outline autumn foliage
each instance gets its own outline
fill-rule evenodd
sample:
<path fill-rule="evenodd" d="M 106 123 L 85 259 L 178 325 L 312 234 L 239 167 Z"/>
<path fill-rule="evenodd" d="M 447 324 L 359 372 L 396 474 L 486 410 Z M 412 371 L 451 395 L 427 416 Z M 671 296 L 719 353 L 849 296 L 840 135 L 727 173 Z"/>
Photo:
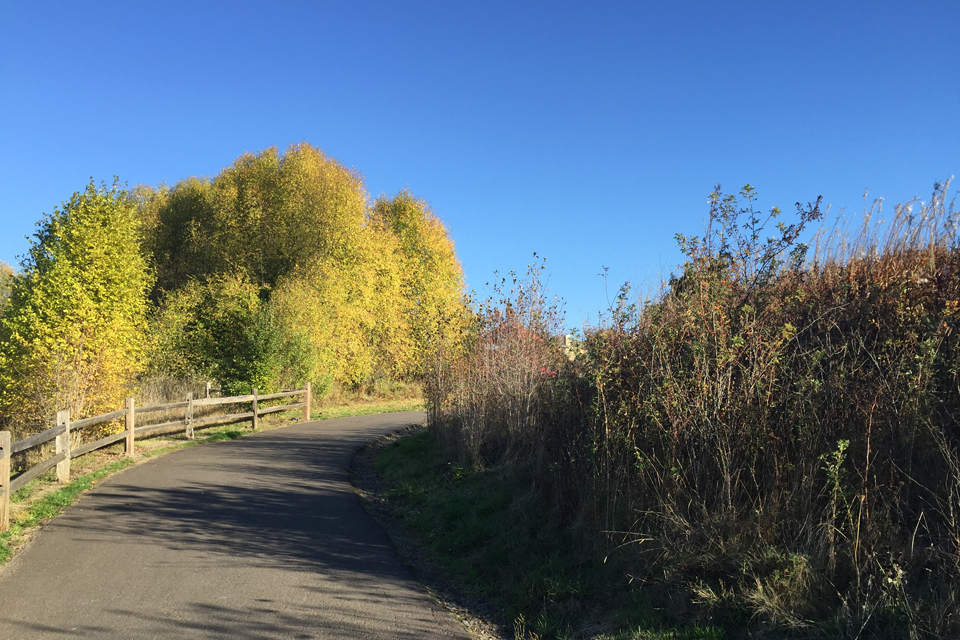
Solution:
<path fill-rule="evenodd" d="M 946 198 L 946 185 L 937 185 L 931 201 L 897 206 L 891 221 L 880 222 L 879 202 L 858 229 L 839 224 L 818 233 L 809 252 L 800 241 L 821 216 L 819 201 L 800 208 L 794 224 L 779 224 L 780 211 L 759 215 L 751 187 L 738 196 L 711 195 L 710 227 L 705 237 L 677 237 L 688 260 L 654 300 L 636 300 L 624 289 L 602 325 L 588 328 L 572 349 L 541 321 L 550 314 L 546 296 L 527 295 L 539 285 L 531 279 L 482 313 L 476 345 L 450 367 L 459 371 L 449 384 L 431 386 L 433 429 L 463 457 L 481 467 L 512 465 L 526 469 L 539 499 L 552 508 L 555 522 L 578 532 L 584 546 L 622 562 L 626 577 L 672 620 L 720 626 L 739 634 L 803 637 L 955 637 L 960 631 L 960 245 L 958 213 Z M 512 360 L 502 347 L 506 334 L 537 359 Z"/>
<path fill-rule="evenodd" d="M 157 286 L 152 295 L 158 306 L 153 323 L 157 347 L 151 357 L 157 374 L 213 377 L 230 389 L 273 389 L 298 385 L 310 380 L 321 389 L 336 383 L 359 387 L 381 378 L 409 378 L 421 371 L 426 341 L 423 327 L 429 325 L 441 306 L 462 307 L 462 273 L 446 230 L 424 202 L 405 192 L 370 204 L 360 176 L 308 144 L 299 144 L 281 154 L 275 149 L 244 155 L 210 181 L 191 177 L 169 188 L 139 191 L 146 228 L 146 243 L 156 260 Z"/>
<path fill-rule="evenodd" d="M 212 380 L 233 393 L 268 392 L 312 382 L 319 394 L 336 384 L 360 388 L 384 379 L 417 379 L 440 324 L 465 317 L 462 272 L 446 228 L 425 203 L 406 191 L 371 202 L 360 175 L 305 142 L 280 153 L 275 147 L 255 154 L 246 153 L 212 179 L 191 176 L 171 186 L 101 189 L 92 185 L 40 222 L 29 256 L 13 280 L 12 293 L 3 313 L 0 353 L 0 419 L 20 433 L 37 429 L 63 407 L 80 417 L 117 409 L 142 380 L 167 378 Z"/>
<path fill-rule="evenodd" d="M 127 192 L 116 186 L 98 186 L 91 182 L 84 191 L 75 193 L 63 206 L 43 218 L 18 275 L 13 278 L 11 294 L 0 321 L 0 412 L 8 425 L 21 430 L 44 424 L 57 410 L 67 408 L 77 417 L 116 410 L 142 370 L 142 356 L 147 339 L 147 293 L 152 283 L 148 262 L 140 242 L 140 222 L 137 208 Z"/>

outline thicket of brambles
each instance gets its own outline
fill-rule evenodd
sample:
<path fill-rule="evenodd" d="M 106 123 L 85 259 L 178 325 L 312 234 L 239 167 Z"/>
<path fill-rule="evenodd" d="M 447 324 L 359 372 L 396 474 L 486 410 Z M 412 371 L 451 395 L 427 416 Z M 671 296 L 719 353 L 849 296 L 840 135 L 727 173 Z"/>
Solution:
<path fill-rule="evenodd" d="M 623 559 L 635 588 L 648 589 L 678 621 L 698 620 L 757 633 L 801 637 L 956 637 L 960 632 L 960 259 L 957 213 L 944 185 L 936 185 L 931 201 L 897 206 L 892 220 L 880 225 L 877 203 L 859 228 L 822 229 L 811 252 L 799 241 L 821 217 L 820 202 L 800 208 L 795 224 L 774 223 L 780 211 L 760 216 L 750 187 L 735 196 L 712 193 L 708 231 L 703 238 L 677 236 L 687 261 L 653 301 L 634 304 L 625 288 L 603 322 L 574 343 L 562 336 L 562 313 L 549 301 L 537 266 L 480 309 L 464 354 L 433 367 L 427 387 L 432 429 L 449 450 L 479 468 L 512 465 L 529 472 L 536 496 L 551 508 L 557 525 L 577 530 L 585 546 Z"/>
<path fill-rule="evenodd" d="M 462 271 L 445 227 L 424 202 L 406 191 L 370 202 L 360 175 L 305 142 L 280 153 L 274 148 L 242 156 L 212 179 L 191 177 L 170 186 L 125 188 L 92 183 L 42 220 L 17 273 L 0 267 L 0 423 L 18 438 L 47 426 L 57 410 L 68 408 L 75 419 L 115 410 L 138 388 L 173 380 L 218 380 L 226 394 L 299 387 L 309 380 L 320 395 L 337 384 L 358 389 L 385 380 L 416 380 L 447 333 L 465 318 Z"/>

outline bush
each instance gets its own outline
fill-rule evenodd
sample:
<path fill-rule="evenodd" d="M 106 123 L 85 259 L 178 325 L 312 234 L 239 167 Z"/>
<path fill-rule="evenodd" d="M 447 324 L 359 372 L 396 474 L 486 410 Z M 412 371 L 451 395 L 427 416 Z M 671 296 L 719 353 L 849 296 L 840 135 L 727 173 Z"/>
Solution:
<path fill-rule="evenodd" d="M 154 368 L 154 375 L 159 377 L 215 379 L 219 381 L 226 395 L 247 394 L 254 387 L 264 394 L 284 388 L 298 388 L 318 374 L 311 361 L 312 350 L 295 328 L 277 322 L 273 304 L 263 300 L 265 293 L 260 287 L 241 277 L 218 276 L 203 284 L 194 281 L 167 297 L 153 320 L 153 343 L 150 360 Z"/>
<path fill-rule="evenodd" d="M 813 257 L 799 241 L 807 225 L 820 217 L 819 202 L 799 208 L 796 224 L 778 224 L 771 240 L 765 239 L 780 211 L 765 217 L 754 211 L 755 192 L 748 186 L 739 198 L 712 194 L 709 232 L 705 238 L 678 238 L 689 260 L 654 303 L 634 304 L 625 288 L 603 326 L 587 330 L 580 355 L 532 399 L 528 412 L 513 414 L 490 403 L 464 402 L 476 393 L 436 395 L 436 427 L 485 434 L 502 451 L 525 449 L 524 464 L 534 461 L 540 493 L 579 526 L 586 546 L 603 539 L 633 565 L 629 574 L 675 594 L 671 607 L 678 616 L 698 615 L 742 628 L 773 629 L 806 637 L 941 637 L 960 632 L 957 605 L 960 595 L 960 445 L 960 379 L 958 214 L 945 197 L 947 185 L 937 185 L 930 203 L 898 206 L 893 221 L 851 231 L 842 225 L 818 235 Z M 491 361 L 498 351 L 475 349 L 455 377 L 478 389 L 523 367 Z M 464 454 L 476 455 L 477 447 L 461 437 Z M 480 329 L 477 344 L 493 344 Z"/>
<path fill-rule="evenodd" d="M 475 468 L 526 459 L 528 455 L 541 449 L 565 390 L 562 382 L 570 365 L 561 348 L 562 312 L 557 303 L 549 301 L 542 278 L 543 263 L 530 266 L 524 279 L 510 273 L 509 287 L 506 277 L 494 283 L 494 297 L 480 304 L 463 351 L 455 354 L 442 369 L 435 369 L 428 375 L 426 392 L 432 409 L 434 428 L 440 438 L 464 454 Z"/>

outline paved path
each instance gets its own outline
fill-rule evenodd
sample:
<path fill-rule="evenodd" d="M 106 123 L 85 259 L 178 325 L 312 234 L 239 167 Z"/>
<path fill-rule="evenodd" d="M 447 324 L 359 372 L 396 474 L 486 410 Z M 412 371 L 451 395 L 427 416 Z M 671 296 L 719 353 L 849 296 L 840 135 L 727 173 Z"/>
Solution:
<path fill-rule="evenodd" d="M 234 640 L 282 638 L 468 638 L 459 623 L 430 597 L 396 555 L 382 529 L 366 515 L 349 484 L 347 469 L 352 453 L 360 444 L 425 418 L 423 413 L 396 413 L 308 423 L 171 453 L 109 478 L 44 528 L 32 543 L 0 572 L 0 639 L 47 638 L 230 638 Z"/>

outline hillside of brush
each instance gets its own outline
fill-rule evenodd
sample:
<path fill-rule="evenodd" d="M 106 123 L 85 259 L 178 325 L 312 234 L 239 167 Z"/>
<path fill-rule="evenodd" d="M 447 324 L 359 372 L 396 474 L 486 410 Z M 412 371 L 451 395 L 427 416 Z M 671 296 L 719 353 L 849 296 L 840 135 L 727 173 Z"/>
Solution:
<path fill-rule="evenodd" d="M 473 470 L 508 469 L 529 479 L 530 496 L 546 514 L 543 526 L 576 536 L 582 555 L 608 557 L 621 563 L 625 587 L 651 595 L 670 620 L 716 625 L 732 637 L 957 637 L 960 633 L 960 257 L 957 211 L 947 197 L 947 185 L 937 185 L 931 200 L 898 206 L 885 222 L 879 200 L 857 225 L 839 222 L 808 237 L 823 217 L 819 201 L 797 209 L 795 221 L 787 225 L 777 209 L 761 216 L 754 208 L 755 192 L 748 186 L 736 196 L 712 193 L 708 232 L 702 237 L 677 236 L 687 261 L 652 300 L 636 300 L 625 287 L 604 322 L 573 341 L 563 338 L 562 314 L 552 305 L 536 269 L 480 309 L 471 345 L 463 357 L 449 360 L 428 377 L 432 430 L 448 457 Z M 560 616 L 570 603 L 544 599 L 539 613 Z"/>

